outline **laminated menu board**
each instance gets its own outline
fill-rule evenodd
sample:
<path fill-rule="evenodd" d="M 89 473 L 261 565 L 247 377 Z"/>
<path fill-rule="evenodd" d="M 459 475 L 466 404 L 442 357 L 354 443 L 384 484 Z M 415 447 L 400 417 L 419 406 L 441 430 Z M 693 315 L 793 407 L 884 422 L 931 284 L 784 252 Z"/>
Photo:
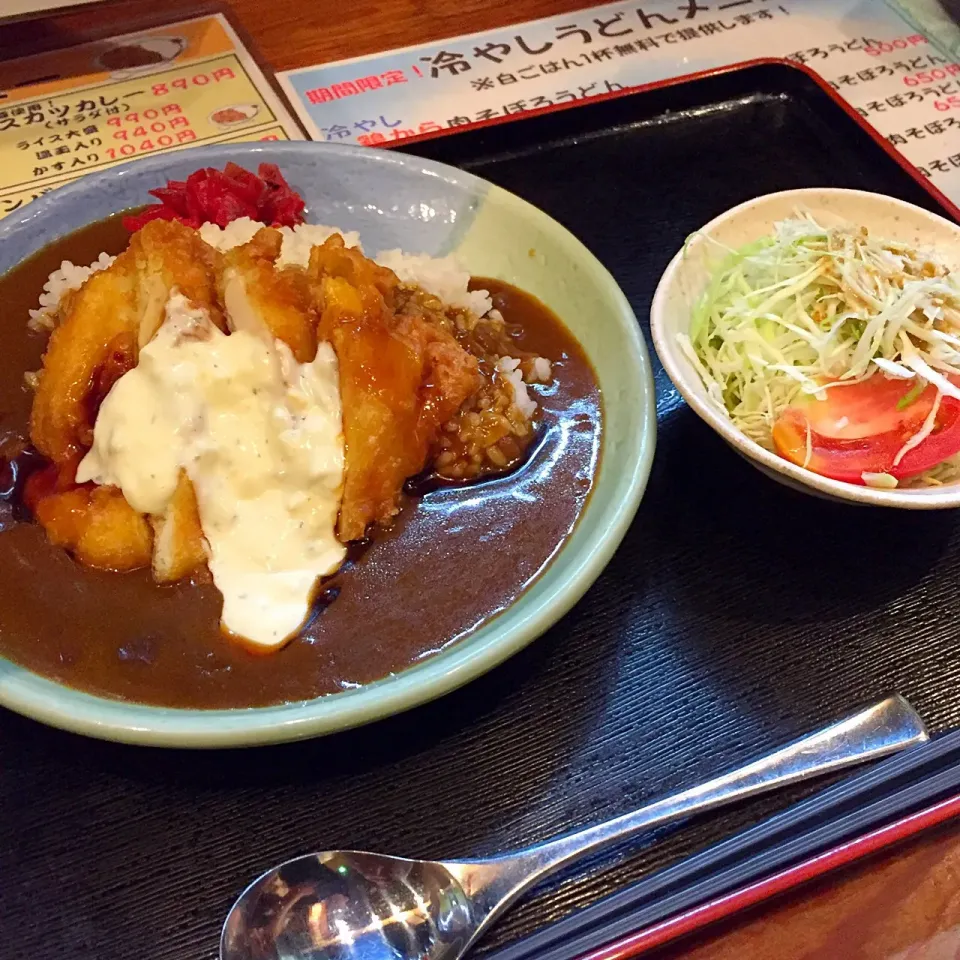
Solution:
<path fill-rule="evenodd" d="M 8 215 L 36 197 L 79 176 L 155 152 L 230 141 L 299 139 L 304 136 L 251 54 L 223 15 L 215 14 L 0 63 L 0 217 Z"/>
<path fill-rule="evenodd" d="M 279 73 L 278 79 L 312 138 L 377 146 L 558 106 L 586 102 L 592 98 L 674 77 L 761 57 L 785 58 L 814 70 L 947 195 L 960 200 L 960 65 L 954 52 L 940 48 L 889 5 L 861 0 L 624 0 L 522 24 L 370 56 Z M 915 13 L 919 0 L 908 0 Z"/>

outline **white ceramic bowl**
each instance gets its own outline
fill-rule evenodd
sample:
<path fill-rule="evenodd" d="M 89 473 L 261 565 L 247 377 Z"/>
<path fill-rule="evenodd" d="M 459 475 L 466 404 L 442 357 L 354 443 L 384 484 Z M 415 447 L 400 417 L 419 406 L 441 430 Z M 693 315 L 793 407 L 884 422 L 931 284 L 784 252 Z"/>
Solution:
<path fill-rule="evenodd" d="M 696 371 L 678 346 L 677 334 L 689 330 L 694 305 L 702 293 L 717 262 L 717 248 L 708 237 L 735 248 L 772 233 L 775 223 L 805 210 L 828 226 L 845 221 L 867 226 L 873 235 L 936 250 L 941 258 L 956 269 L 960 269 L 960 226 L 911 204 L 875 193 L 837 188 L 807 188 L 768 194 L 739 205 L 712 220 L 671 260 L 658 285 L 651 307 L 651 331 L 657 352 L 669 377 L 692 409 L 742 455 L 765 474 L 790 487 L 816 495 L 858 503 L 912 509 L 939 509 L 960 507 L 960 482 L 938 487 L 883 490 L 827 479 L 781 458 L 744 436 L 710 399 Z"/>

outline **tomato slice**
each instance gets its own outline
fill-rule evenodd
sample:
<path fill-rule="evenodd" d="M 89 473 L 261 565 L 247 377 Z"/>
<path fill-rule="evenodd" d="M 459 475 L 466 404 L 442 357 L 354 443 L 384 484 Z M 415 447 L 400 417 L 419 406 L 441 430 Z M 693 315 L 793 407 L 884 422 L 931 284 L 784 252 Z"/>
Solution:
<path fill-rule="evenodd" d="M 824 400 L 806 399 L 784 411 L 773 427 L 773 440 L 777 452 L 785 458 L 822 476 L 863 485 L 862 473 L 886 473 L 899 479 L 922 473 L 960 452 L 960 401 L 948 396 L 942 396 L 932 432 L 923 442 L 906 453 L 898 464 L 894 465 L 895 458 L 909 438 L 918 431 L 929 414 L 938 390 L 929 384 L 918 394 L 911 381 L 895 380 L 876 374 L 862 383 L 829 389 Z M 807 431 L 810 435 L 810 456 L 807 462 Z"/>
<path fill-rule="evenodd" d="M 894 379 L 878 373 L 862 382 L 829 387 L 825 392 L 825 400 L 819 400 L 811 396 L 805 396 L 793 405 L 803 411 L 812 430 L 824 437 L 846 440 L 860 439 L 896 430 L 905 430 L 908 436 L 916 432 L 926 419 L 936 398 L 937 388 L 929 384 L 918 394 L 915 380 Z"/>

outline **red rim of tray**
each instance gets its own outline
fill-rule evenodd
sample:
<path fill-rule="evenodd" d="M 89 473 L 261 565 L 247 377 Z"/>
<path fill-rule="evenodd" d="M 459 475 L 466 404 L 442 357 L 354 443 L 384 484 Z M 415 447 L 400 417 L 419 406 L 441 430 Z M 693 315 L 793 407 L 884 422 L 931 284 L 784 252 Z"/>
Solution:
<path fill-rule="evenodd" d="M 674 915 L 668 919 L 636 931 L 580 956 L 577 960 L 629 960 L 683 936 L 692 933 L 824 875 L 928 830 L 960 815 L 960 793 L 915 813 L 874 830 L 761 880 Z"/>
<path fill-rule="evenodd" d="M 892 159 L 934 199 L 955 220 L 960 221 L 960 207 L 945 195 L 870 124 L 822 77 L 809 67 L 783 58 L 757 58 L 639 85 L 593 96 L 581 101 L 547 106 L 542 108 L 476 122 L 467 125 L 406 137 L 394 143 L 377 145 L 390 148 L 449 136 L 461 131 L 469 131 L 502 125 L 557 112 L 580 108 L 594 103 L 617 99 L 639 93 L 678 85 L 762 65 L 776 65 L 785 66 L 804 74 L 814 81 L 823 92 L 871 137 L 878 147 Z"/>

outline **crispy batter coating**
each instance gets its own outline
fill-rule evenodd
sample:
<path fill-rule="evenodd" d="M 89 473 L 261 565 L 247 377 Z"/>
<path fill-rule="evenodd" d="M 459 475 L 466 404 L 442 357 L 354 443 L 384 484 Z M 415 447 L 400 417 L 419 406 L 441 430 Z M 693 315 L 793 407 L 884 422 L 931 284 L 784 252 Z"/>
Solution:
<path fill-rule="evenodd" d="M 151 517 L 154 534 L 152 568 L 154 579 L 161 583 L 174 582 L 195 572 L 206 564 L 208 556 L 193 485 L 186 473 L 182 470 L 174 495 L 163 516 Z"/>
<path fill-rule="evenodd" d="M 132 254 L 124 253 L 106 270 L 92 275 L 72 297 L 59 325 L 51 335 L 31 413 L 31 439 L 37 449 L 58 465 L 65 462 L 89 445 L 93 423 L 88 398 L 96 376 L 108 358 L 115 338 L 137 332 L 138 326 L 136 265 Z"/>
<path fill-rule="evenodd" d="M 395 307 L 395 295 L 400 281 L 392 270 L 381 266 L 354 247 L 347 247 L 341 235 L 335 233 L 321 245 L 312 248 L 309 265 L 309 272 L 314 278 L 337 277 L 344 279 L 357 289 L 373 288 L 381 296 L 386 307 L 391 310 Z"/>
<path fill-rule="evenodd" d="M 416 317 L 396 316 L 391 305 L 398 281 L 394 274 L 362 257 L 358 250 L 346 249 L 337 235 L 312 251 L 309 269 L 321 315 L 317 338 L 331 341 L 338 356 L 345 445 L 345 482 L 337 533 L 342 542 L 363 538 L 370 524 L 388 525 L 399 510 L 399 500 L 405 480 L 423 470 L 442 425 L 479 386 L 478 360 L 460 346 L 451 334 Z"/>
<path fill-rule="evenodd" d="M 83 486 L 52 494 L 40 500 L 36 508 L 36 516 L 52 542 L 73 552 L 79 562 L 89 567 L 120 572 L 140 568 L 151 563 L 152 535 L 145 518 L 131 507 L 117 488 Z"/>
<path fill-rule="evenodd" d="M 90 445 L 97 408 L 117 377 L 135 364 L 139 348 L 149 341 L 161 323 L 166 302 L 174 288 L 210 312 L 213 319 L 223 328 L 223 316 L 217 301 L 213 268 L 219 255 L 201 240 L 197 232 L 178 223 L 157 220 L 149 223 L 133 237 L 127 250 L 108 268 L 93 275 L 64 301 L 58 326 L 51 335 L 31 415 L 31 439 L 38 450 L 59 465 Z M 121 349 L 126 357 L 118 374 L 115 354 Z M 104 370 L 108 381 L 104 390 Z M 111 362 L 114 375 L 110 381 Z"/>
<path fill-rule="evenodd" d="M 342 542 L 363 538 L 371 524 L 388 525 L 397 512 L 404 482 L 425 469 L 442 427 L 482 385 L 478 359 L 461 345 L 443 324 L 428 322 L 420 313 L 398 309 L 399 278 L 335 236 L 312 251 L 308 270 L 276 267 L 282 239 L 279 232 L 265 227 L 249 243 L 222 256 L 203 244 L 197 232 L 178 224 L 159 220 L 147 224 L 110 268 L 92 276 L 79 291 L 63 300 L 60 324 L 52 335 L 34 405 L 31 427 L 33 444 L 55 464 L 31 486 L 31 507 L 53 542 L 71 550 L 82 564 L 119 571 L 151 564 L 155 580 L 169 583 L 202 569 L 208 557 L 193 486 L 184 472 L 164 516 L 139 515 L 114 488 L 75 485 L 76 465 L 90 445 L 96 410 L 116 380 L 135 365 L 139 352 L 162 323 L 165 305 L 174 288 L 208 311 L 221 328 L 243 329 L 286 342 L 299 363 L 313 360 L 319 340 L 330 340 L 338 356 L 346 456 L 344 488 L 337 533 Z"/>
<path fill-rule="evenodd" d="M 197 305 L 208 309 L 212 320 L 223 330 L 227 330 L 216 291 L 216 271 L 220 262 L 220 254 L 204 242 L 197 231 L 175 221 L 153 220 L 132 236 L 128 250 L 135 260 L 137 275 L 137 302 L 140 315 L 138 331 L 139 346 L 143 347 L 150 341 L 163 321 L 165 307 L 174 288 Z"/>
<path fill-rule="evenodd" d="M 132 509 L 117 489 L 74 486 L 75 467 L 91 444 L 98 408 L 115 382 L 136 364 L 140 348 L 147 343 L 162 323 L 165 306 L 174 288 L 206 310 L 223 329 L 223 315 L 216 297 L 215 271 L 219 255 L 201 240 L 197 232 L 176 222 L 152 221 L 134 235 L 127 250 L 107 269 L 92 275 L 81 287 L 62 301 L 59 323 L 51 336 L 31 414 L 31 438 L 35 447 L 53 462 L 53 481 L 40 479 L 33 486 L 31 507 L 52 541 L 72 551 L 82 564 L 103 569 L 128 570 L 151 564 L 153 535 L 147 519 Z M 197 546 L 191 525 L 197 509 L 189 510 L 192 488 L 179 497 L 173 525 L 165 524 L 159 568 L 167 574 L 173 569 L 193 570 Z"/>
<path fill-rule="evenodd" d="M 233 329 L 244 329 L 285 342 L 299 363 L 308 363 L 315 357 L 317 348 L 315 332 L 316 320 L 306 276 L 300 270 L 276 268 L 275 264 L 280 252 L 282 237 L 279 231 L 264 227 L 246 244 L 226 252 L 219 276 L 219 289 Z"/>

